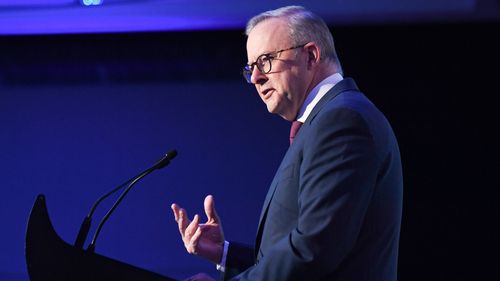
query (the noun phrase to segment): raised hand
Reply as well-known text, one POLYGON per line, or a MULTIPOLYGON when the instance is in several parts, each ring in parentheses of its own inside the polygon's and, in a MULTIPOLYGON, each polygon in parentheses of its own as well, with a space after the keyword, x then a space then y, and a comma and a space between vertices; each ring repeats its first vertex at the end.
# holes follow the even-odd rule
POLYGON ((201 225, 200 220, 200 216, 196 214, 192 221, 188 218, 186 210, 182 208, 175 203, 171 205, 184 245, 188 253, 200 256, 213 262, 214 263, 220 263, 223 251, 224 243, 224 235, 220 220, 215 210, 214 199, 212 195, 208 195, 204 201, 204 209, 207 217, 207 221, 201 225))

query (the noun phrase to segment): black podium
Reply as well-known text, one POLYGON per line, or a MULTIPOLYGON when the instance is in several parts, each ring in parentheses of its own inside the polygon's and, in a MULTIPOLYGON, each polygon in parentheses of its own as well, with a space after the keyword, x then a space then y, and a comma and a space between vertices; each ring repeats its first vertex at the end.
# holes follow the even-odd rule
POLYGON ((116 281, 147 281, 151 280, 160 281, 175 281, 175 279, 169 278, 95 253, 91 253, 73 246, 67 243, 60 238, 55 231, 50 220, 47 209, 44 196, 39 194, 31 211, 28 223, 26 236, 25 253, 29 276, 31 281, 116 281))

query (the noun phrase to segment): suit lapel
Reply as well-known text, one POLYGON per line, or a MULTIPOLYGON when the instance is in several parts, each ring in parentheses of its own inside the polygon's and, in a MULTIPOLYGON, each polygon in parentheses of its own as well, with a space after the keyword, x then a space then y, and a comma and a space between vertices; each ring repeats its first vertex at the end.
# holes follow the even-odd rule
MULTIPOLYGON (((345 78, 339 82, 322 98, 314 108, 310 115, 307 119, 304 125, 309 126, 312 121, 315 117, 328 102, 333 99, 341 93, 345 91, 354 90, 359 91, 357 86, 355 82, 352 78, 345 78)), ((278 174, 276 174, 271 184, 267 194, 261 211, 256 238, 255 249, 255 254, 258 255, 258 253, 262 236, 263 230, 267 215, 267 212, 277 186, 277 182, 278 174)), ((287 154, 291 152, 289 147, 283 159, 287 158, 287 154)), ((277 172, 278 173, 280 172, 283 165, 283 162, 282 162, 277 172)), ((303 129, 305 128, 301 128, 298 133, 296 139, 303 129)))

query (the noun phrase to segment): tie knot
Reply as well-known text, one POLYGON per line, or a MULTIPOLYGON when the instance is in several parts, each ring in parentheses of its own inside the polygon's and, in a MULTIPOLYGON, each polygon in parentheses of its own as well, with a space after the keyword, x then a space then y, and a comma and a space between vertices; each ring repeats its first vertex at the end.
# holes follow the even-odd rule
POLYGON ((303 123, 299 121, 293 121, 291 126, 290 133, 290 143, 291 145, 298 131, 303 123))

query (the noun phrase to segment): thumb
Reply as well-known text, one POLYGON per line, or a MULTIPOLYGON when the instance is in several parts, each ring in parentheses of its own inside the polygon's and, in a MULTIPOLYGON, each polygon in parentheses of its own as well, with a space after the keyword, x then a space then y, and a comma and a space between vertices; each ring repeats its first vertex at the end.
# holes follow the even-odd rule
POLYGON ((215 209, 215 204, 214 197, 211 195, 209 195, 205 198, 204 203, 204 207, 207 218, 208 219, 207 223, 219 223, 219 218, 215 209))

